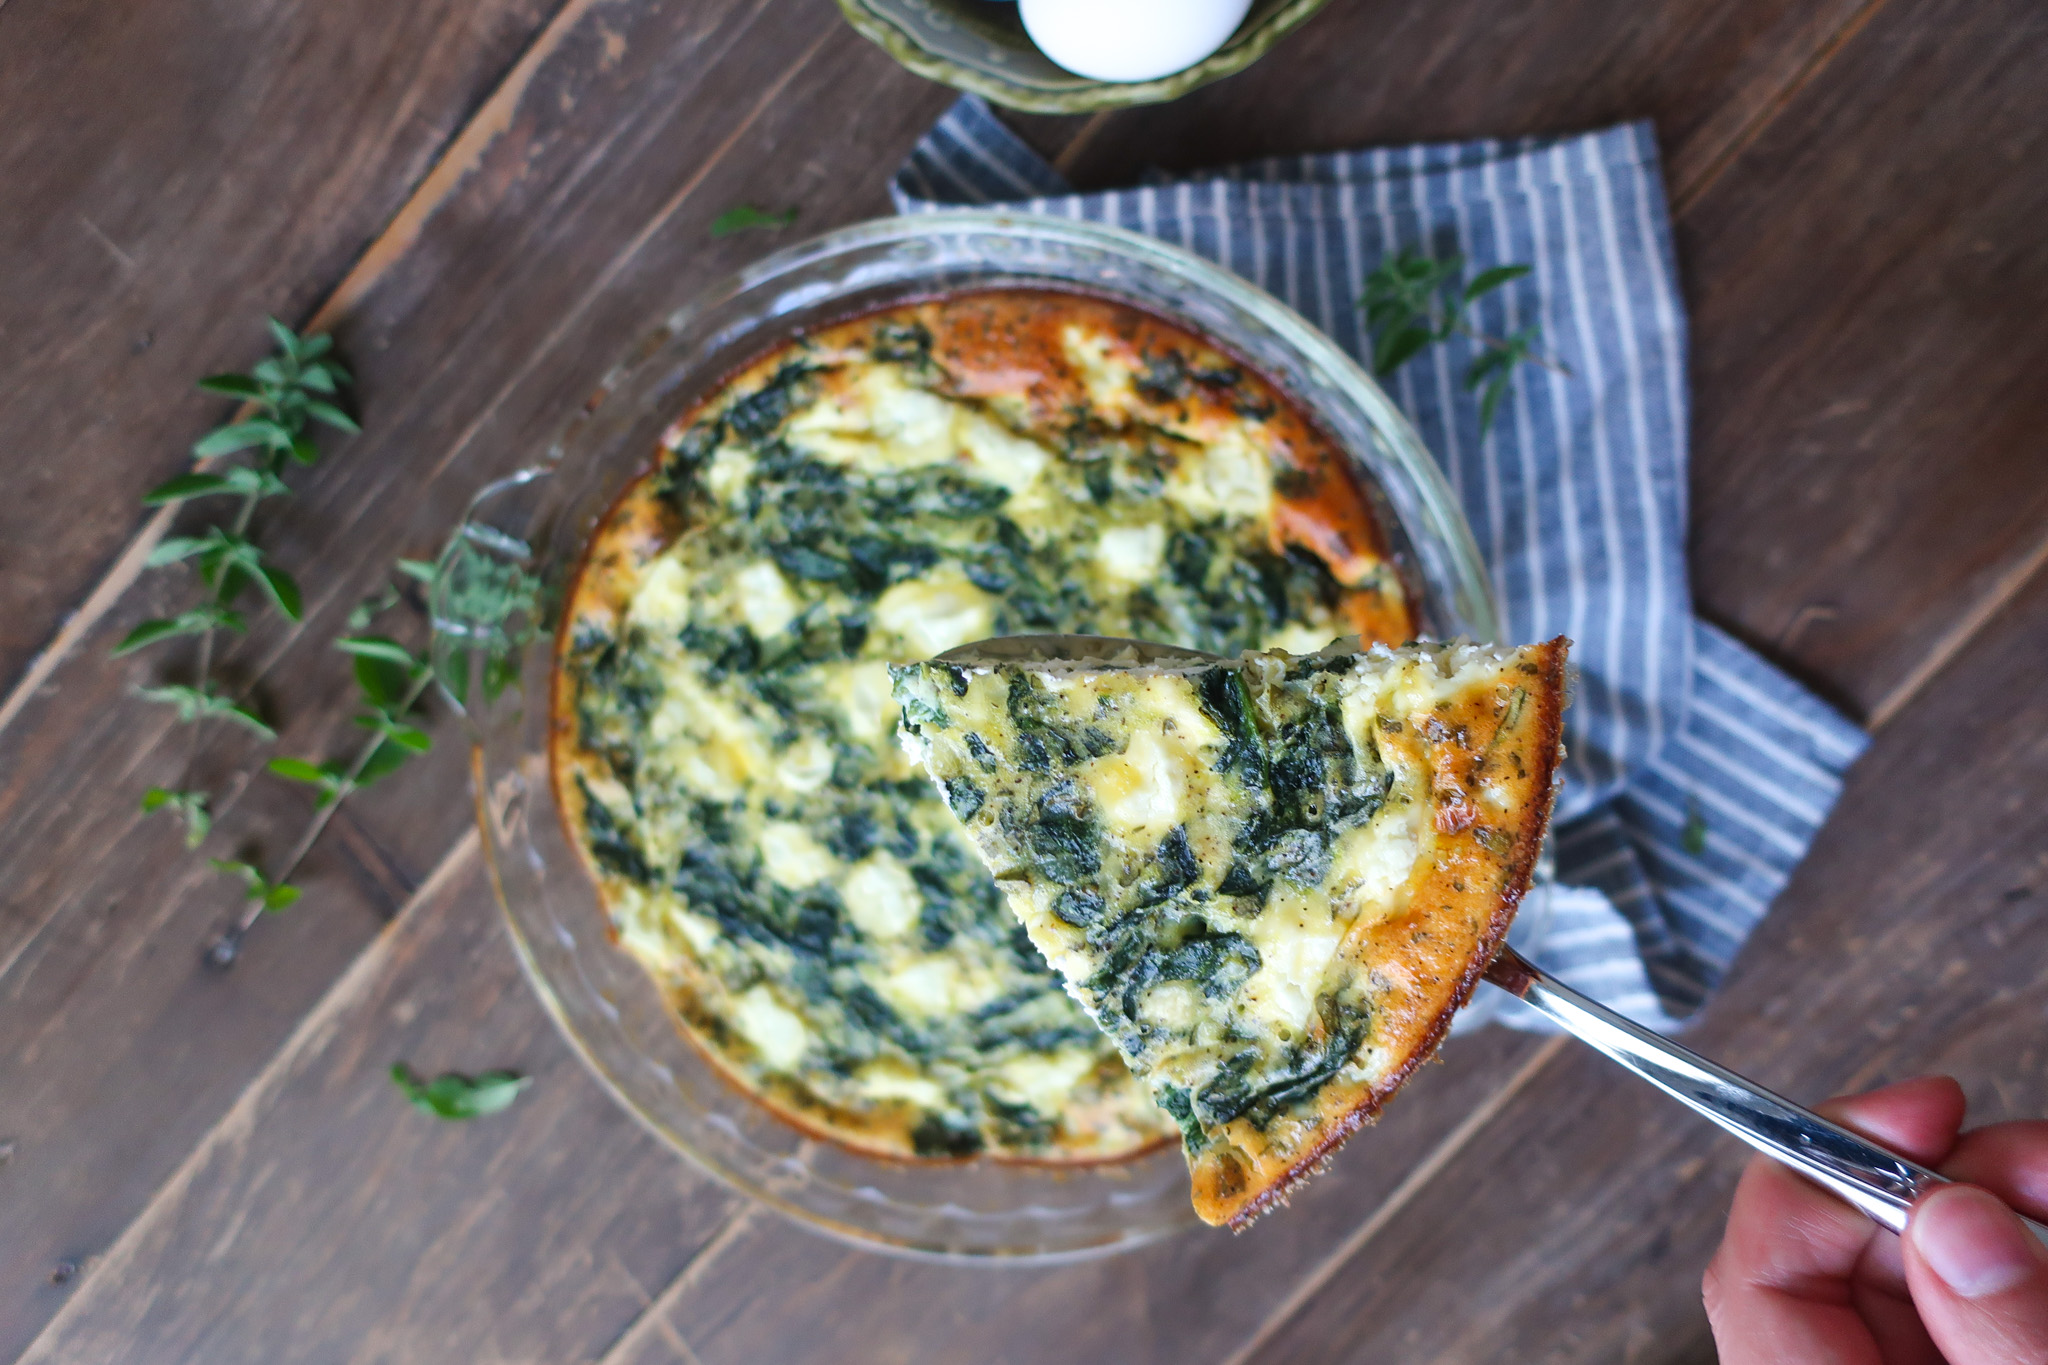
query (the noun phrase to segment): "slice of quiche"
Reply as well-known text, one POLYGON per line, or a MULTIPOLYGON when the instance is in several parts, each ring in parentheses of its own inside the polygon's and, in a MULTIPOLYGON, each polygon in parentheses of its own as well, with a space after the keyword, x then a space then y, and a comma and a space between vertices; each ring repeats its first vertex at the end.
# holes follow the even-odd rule
POLYGON ((1558 767, 1567 641, 1507 650, 1453 644, 1315 654, 1248 653, 1235 660, 1162 666, 1092 663, 925 663, 894 669, 902 737, 963 823, 1033 941, 1182 1130, 1198 1215, 1239 1229, 1277 1201, 1370 1118, 1437 1045, 1504 937, 1537 860, 1558 767))

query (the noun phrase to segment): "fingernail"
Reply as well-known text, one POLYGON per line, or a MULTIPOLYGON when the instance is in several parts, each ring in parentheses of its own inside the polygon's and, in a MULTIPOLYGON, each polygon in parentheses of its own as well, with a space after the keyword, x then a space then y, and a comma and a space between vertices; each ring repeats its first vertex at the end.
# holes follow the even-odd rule
POLYGON ((1984 1298, 2014 1287, 2034 1274, 2039 1266, 2033 1242, 2016 1216, 1991 1194, 1969 1186, 1953 1185, 1940 1188, 1923 1199, 1914 1210, 1908 1234, 1931 1270, 1959 1295, 1968 1299, 1984 1298))

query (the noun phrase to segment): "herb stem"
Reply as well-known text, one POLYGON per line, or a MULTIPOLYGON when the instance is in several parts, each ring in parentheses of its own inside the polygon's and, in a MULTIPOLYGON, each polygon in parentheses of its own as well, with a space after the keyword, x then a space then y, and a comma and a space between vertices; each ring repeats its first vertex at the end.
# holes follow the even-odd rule
MULTIPOLYGON (((204 688, 210 675, 215 629, 209 625, 201 635, 198 654, 197 685, 204 688)), ((258 501, 258 494, 244 494, 233 522, 233 535, 238 538, 245 535, 258 501)), ((228 605, 225 590, 229 583, 224 574, 222 581, 214 587, 214 605, 222 607, 228 605)), ((195 728, 192 736, 195 753, 198 743, 198 733, 195 728)))
POLYGON ((1519 359, 1534 363, 1564 377, 1571 377, 1573 372, 1563 363, 1532 350, 1520 351, 1509 341, 1477 330, 1461 320, 1454 324, 1454 331, 1464 336, 1481 346, 1494 351, 1515 354, 1519 359))
MULTIPOLYGON (((321 807, 293 847, 274 882, 287 885, 343 803, 357 788, 357 781, 381 746, 389 741, 383 734, 375 734, 360 750, 334 790, 332 798, 321 807)), ((219 966, 230 965, 238 952, 240 939, 250 930, 264 912, 264 904, 260 900, 250 902, 235 925, 221 936, 209 950, 208 959, 219 966)), ((393 712, 400 717, 408 713, 432 683, 434 675, 429 671, 412 680, 393 712)))

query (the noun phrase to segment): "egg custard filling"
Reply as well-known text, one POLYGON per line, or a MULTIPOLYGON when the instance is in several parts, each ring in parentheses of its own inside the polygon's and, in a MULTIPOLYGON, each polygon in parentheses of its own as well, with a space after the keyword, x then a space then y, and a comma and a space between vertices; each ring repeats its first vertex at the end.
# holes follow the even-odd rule
POLYGON ((895 670, 903 740, 965 827, 1031 939, 1179 1127, 1193 1174, 1195 1210, 1208 1223, 1243 1226, 1366 1122, 1435 1046, 1501 942, 1534 868, 1550 807, 1564 694, 1564 641, 1514 650, 1432 645, 1306 656, 1255 652, 1218 664, 1106 667, 1099 663, 924 663, 895 670))
POLYGON ((1010 916, 971 842, 897 744, 889 667, 993 634, 1048 630, 1137 635, 1226 653, 1263 645, 1312 650, 1341 635, 1401 641, 1412 631, 1406 598, 1349 464, 1266 382, 1202 341, 1136 310, 1085 296, 998 290, 911 305, 820 328, 744 369, 666 432, 654 469, 630 487, 596 527, 559 630, 550 760, 558 803, 619 941, 663 986, 695 1042, 742 1088, 809 1131, 873 1152, 938 1159, 983 1153, 1056 1161, 1116 1158, 1170 1137, 1173 1129, 1010 916))

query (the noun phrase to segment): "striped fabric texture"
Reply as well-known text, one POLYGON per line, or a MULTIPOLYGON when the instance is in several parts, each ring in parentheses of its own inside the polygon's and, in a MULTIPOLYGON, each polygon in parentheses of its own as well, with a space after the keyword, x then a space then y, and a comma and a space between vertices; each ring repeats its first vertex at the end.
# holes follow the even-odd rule
MULTIPOLYGON (((900 212, 991 205, 1120 225, 1184 247, 1260 284, 1363 361, 1371 349, 1357 302, 1376 263, 1408 247, 1437 258, 1462 254, 1472 275, 1495 264, 1530 263, 1534 271, 1477 303, 1473 325, 1497 337, 1540 323, 1540 346, 1565 372, 1525 364, 1490 430, 1481 433, 1477 399, 1461 384, 1474 344, 1461 336, 1427 349, 1383 382, 1449 476, 1484 555, 1513 641, 1570 636, 1579 681, 1565 731, 1568 754, 1554 833, 1559 883, 1525 903, 1513 941, 1561 979, 1654 1027, 1671 1029, 1700 1006, 1797 864, 1840 793, 1841 774, 1865 744, 1864 734, 1738 642, 1693 615, 1686 576, 1687 416, 1685 329, 1654 136, 1643 123, 1573 137, 1431 145, 1278 158, 1102 193, 1078 194, 976 97, 962 98, 918 145, 891 185, 900 212)), ((1534 1028, 1541 1022, 1517 1003, 1503 1020, 1534 1028)))

